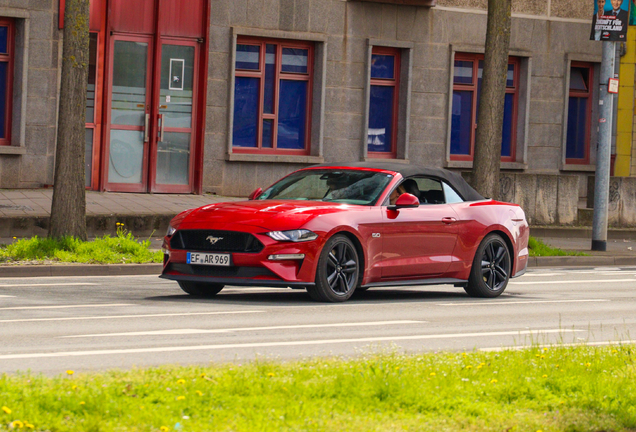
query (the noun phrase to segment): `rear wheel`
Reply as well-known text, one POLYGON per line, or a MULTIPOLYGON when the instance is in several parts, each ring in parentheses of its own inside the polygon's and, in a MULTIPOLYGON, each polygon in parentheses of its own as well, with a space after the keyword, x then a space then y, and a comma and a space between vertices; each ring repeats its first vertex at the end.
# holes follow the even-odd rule
POLYGON ((185 292, 193 296, 202 297, 212 297, 219 293, 223 289, 224 285, 220 284, 207 283, 186 281, 178 281, 180 288, 185 292))
POLYGON ((307 291, 314 300, 328 302, 342 302, 348 300, 352 295, 359 283, 359 277, 361 273, 359 257, 355 247, 351 240, 343 235, 335 235, 329 239, 323 248, 319 260, 316 274, 315 285, 307 287, 307 291))
POLYGON ((468 283, 464 288, 469 295, 474 297, 493 298, 501 295, 504 291, 510 278, 511 264, 510 253, 506 244, 502 237, 496 234, 491 234, 486 236, 478 248, 474 258, 470 276, 468 283))

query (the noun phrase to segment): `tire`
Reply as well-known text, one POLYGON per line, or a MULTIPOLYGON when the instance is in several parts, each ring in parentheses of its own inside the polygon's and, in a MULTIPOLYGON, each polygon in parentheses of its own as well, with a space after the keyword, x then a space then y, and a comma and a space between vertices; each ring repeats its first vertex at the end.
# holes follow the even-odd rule
POLYGON ((354 245, 350 239, 343 235, 335 235, 328 240, 322 250, 319 259, 316 274, 315 285, 306 287, 311 298, 317 301, 328 302, 342 302, 349 299, 359 285, 361 272, 359 256, 354 245))
POLYGON ((190 295, 198 297, 204 297, 206 298, 213 297, 217 294, 223 289, 224 285, 220 284, 206 283, 198 282, 182 281, 178 281, 180 288, 185 292, 190 295))
POLYGON ((506 244, 502 237, 496 234, 490 234, 484 238, 477 250, 474 259, 468 283, 464 288, 471 297, 492 298, 497 297, 503 293, 510 279, 511 265, 510 253, 506 244))

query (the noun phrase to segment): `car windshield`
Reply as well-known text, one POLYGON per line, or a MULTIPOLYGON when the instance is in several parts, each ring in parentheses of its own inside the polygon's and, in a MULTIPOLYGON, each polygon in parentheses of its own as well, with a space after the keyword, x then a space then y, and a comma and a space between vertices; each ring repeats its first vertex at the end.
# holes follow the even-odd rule
POLYGON ((393 177, 389 174, 362 170, 323 170, 311 169, 297 172, 285 177, 263 192, 257 199, 262 200, 270 199, 293 200, 306 200, 332 202, 359 205, 374 205, 382 192, 393 177))

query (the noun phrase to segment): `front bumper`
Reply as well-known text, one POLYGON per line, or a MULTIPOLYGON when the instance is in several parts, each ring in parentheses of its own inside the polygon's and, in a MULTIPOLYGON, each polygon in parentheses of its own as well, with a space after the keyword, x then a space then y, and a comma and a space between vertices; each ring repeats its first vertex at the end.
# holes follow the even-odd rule
MULTIPOLYGON (((247 232, 256 237, 264 246, 260 252, 253 253, 239 252, 225 252, 232 255, 232 267, 187 264, 187 252, 199 252, 208 253, 212 251, 172 249, 170 245, 170 237, 165 237, 163 242, 164 256, 164 265, 161 277, 165 279, 201 282, 238 286, 297 287, 304 287, 314 284, 316 266, 323 242, 320 236, 316 240, 298 243, 277 241, 270 238, 262 228, 241 225, 240 229, 234 227, 233 231, 247 232), (288 255, 304 255, 304 259, 268 259, 272 255, 288 255)), ((224 251, 213 251, 220 253, 224 251)))

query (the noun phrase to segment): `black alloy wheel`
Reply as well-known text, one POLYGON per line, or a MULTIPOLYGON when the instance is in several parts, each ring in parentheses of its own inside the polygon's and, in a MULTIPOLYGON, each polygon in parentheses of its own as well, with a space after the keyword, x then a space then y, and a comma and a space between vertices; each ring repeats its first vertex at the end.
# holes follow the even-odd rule
POLYGON ((224 285, 220 284, 208 283, 185 281, 178 281, 179 286, 183 291, 192 296, 198 297, 209 298, 214 296, 220 292, 223 289, 224 285))
POLYGON ((361 273, 359 257, 355 247, 349 238, 343 235, 335 235, 327 241, 321 253, 317 268, 315 285, 307 288, 309 294, 315 300, 329 302, 341 302, 349 299, 359 284, 359 280, 361 273))
POLYGON ((484 297, 491 298, 499 296, 505 289, 510 278, 511 266, 510 252, 504 240, 498 234, 489 234, 482 242, 478 248, 474 259, 469 281, 465 289, 468 294, 475 297, 484 297))

